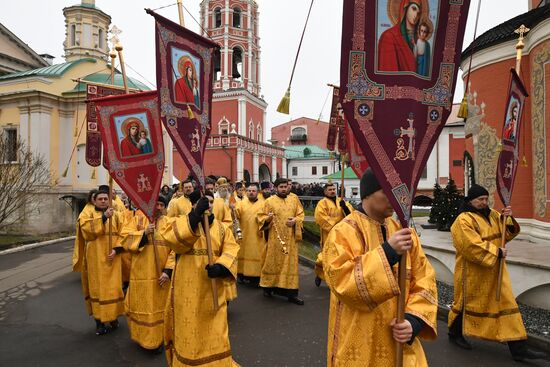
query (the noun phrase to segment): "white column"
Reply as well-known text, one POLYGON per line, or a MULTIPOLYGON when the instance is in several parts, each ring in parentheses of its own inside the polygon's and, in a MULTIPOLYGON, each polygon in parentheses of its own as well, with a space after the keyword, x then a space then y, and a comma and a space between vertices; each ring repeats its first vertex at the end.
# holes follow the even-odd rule
POLYGON ((282 170, 281 177, 286 178, 287 178, 287 160, 286 158, 282 158, 282 170))
POLYGON ((30 121, 29 126, 30 140, 29 144, 32 152, 41 155, 49 169, 53 168, 55 167, 51 167, 51 155, 50 151, 51 145, 51 113, 52 107, 40 104, 30 105, 30 121))
POLYGON ((272 167, 271 172, 272 182, 277 176, 277 159, 275 155, 272 156, 272 161, 271 165, 272 167))
POLYGON ((99 165, 101 166, 96 167, 96 181, 98 186, 101 185, 108 185, 109 183, 109 174, 107 170, 102 166, 104 165, 99 165))
POLYGON ((20 116, 19 129, 19 134, 21 142, 25 145, 28 150, 29 147, 29 141, 30 137, 29 126, 29 122, 30 114, 28 105, 21 104, 19 107, 20 116))
POLYGON ((267 143, 267 123, 266 125, 267 117, 267 112, 268 111, 264 110, 263 115, 262 128, 262 132, 263 136, 262 137, 262 141, 263 143, 267 143))
POLYGON ((69 164, 74 138, 74 122, 75 111, 70 109, 64 110, 59 109, 59 126, 58 130, 59 134, 58 138, 59 138, 58 170, 59 178, 58 185, 71 185, 73 173, 73 161, 69 164), (63 172, 67 166, 69 163, 66 177, 62 177, 63 172))
POLYGON ((223 26, 224 28, 224 69, 223 76, 222 89, 225 90, 229 89, 230 85, 229 84, 229 62, 228 58, 229 52, 229 9, 230 9, 229 4, 229 0, 225 0, 225 21, 223 26))
POLYGON ((236 181, 241 180, 244 176, 244 153, 243 148, 237 148, 237 166, 236 181))
POLYGON ((247 34, 248 32, 248 63, 247 67, 248 71, 245 79, 247 82, 247 90, 251 93, 253 88, 252 71, 252 67, 253 41, 253 37, 252 28, 250 24, 251 20, 251 8, 252 4, 250 2, 247 7, 247 11, 248 29, 247 34))
POLYGON ((239 134, 246 137, 247 136, 247 124, 246 103, 246 99, 243 97, 239 97, 238 102, 238 129, 237 129, 239 134))
POLYGON ((168 185, 172 185, 173 175, 173 143, 171 139, 165 131, 164 134, 165 158, 165 176, 163 179, 163 183, 168 185))
POLYGON ((253 152, 253 168, 252 181, 257 182, 258 182, 259 178, 259 155, 257 152, 253 152))

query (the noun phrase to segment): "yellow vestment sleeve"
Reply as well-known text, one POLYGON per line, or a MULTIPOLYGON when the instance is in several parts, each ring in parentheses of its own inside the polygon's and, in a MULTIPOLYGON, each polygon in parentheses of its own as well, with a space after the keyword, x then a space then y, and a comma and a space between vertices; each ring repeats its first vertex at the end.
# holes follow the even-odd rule
POLYGON ((453 243, 457 251, 461 253, 466 260, 486 267, 491 267, 495 265, 497 261, 499 252, 499 248, 490 242, 492 240, 488 239, 484 240, 481 236, 475 225, 475 219, 471 217, 468 213, 464 213, 459 215, 451 227, 451 232, 453 239, 453 243))
POLYGON ((168 256, 165 264, 163 268, 164 269, 174 269, 175 267, 176 260, 175 253, 173 250, 171 250, 168 256))
POLYGON ((188 216, 179 216, 175 218, 169 218, 159 226, 158 231, 163 239, 176 254, 183 254, 189 251, 200 237, 197 231, 193 231, 190 226, 188 216))
POLYGON ((324 270, 327 283, 337 298, 349 306, 366 312, 374 310, 378 305, 398 295, 399 291, 397 282, 383 250, 379 244, 371 244, 374 249, 362 254, 362 248, 369 248, 369 244, 364 244, 364 240, 360 233, 351 225, 343 221, 334 227, 330 233, 323 249, 324 270))
POLYGON ((140 248, 139 245, 141 241, 144 234, 144 229, 149 225, 149 221, 146 217, 142 216, 133 216, 130 220, 126 222, 121 232, 121 236, 122 240, 121 243, 125 250, 130 252, 135 253, 142 251, 143 247, 140 248), (139 225, 141 220, 141 226, 139 225))
POLYGON ((230 271, 234 279, 238 278, 237 277, 237 258, 240 246, 237 243, 235 239, 231 230, 224 224, 220 222, 219 225, 224 226, 223 237, 221 246, 221 251, 220 256, 216 259, 215 263, 222 265, 230 271))

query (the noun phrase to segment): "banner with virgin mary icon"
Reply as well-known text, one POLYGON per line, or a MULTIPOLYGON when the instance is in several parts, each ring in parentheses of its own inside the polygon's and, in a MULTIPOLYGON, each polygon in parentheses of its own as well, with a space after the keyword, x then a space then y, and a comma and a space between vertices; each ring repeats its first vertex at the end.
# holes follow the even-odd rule
POLYGON ((393 206, 403 226, 408 225, 414 195, 425 164, 451 111, 455 85, 470 0, 344 0, 341 63, 341 101, 347 121, 356 141, 393 206))

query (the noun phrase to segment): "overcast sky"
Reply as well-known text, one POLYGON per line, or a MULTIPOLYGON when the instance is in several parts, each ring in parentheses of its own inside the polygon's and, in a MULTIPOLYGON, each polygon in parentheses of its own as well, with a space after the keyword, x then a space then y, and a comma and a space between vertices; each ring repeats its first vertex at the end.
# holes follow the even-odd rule
MULTIPOLYGON (((259 23, 261 50, 261 72, 262 94, 269 105, 267 117, 267 128, 303 116, 317 119, 320 113, 328 91, 327 83, 339 84, 342 0, 315 0, 291 90, 290 116, 277 113, 276 108, 287 87, 294 58, 310 1, 306 0, 258 0, 260 16, 259 23)), ((143 11, 144 7, 153 9, 176 3, 176 0, 96 0, 96 5, 112 17, 112 23, 123 31, 120 37, 130 76, 144 80, 148 85, 155 82, 154 19, 143 11), (133 69, 143 76, 136 75, 133 69)), ((55 63, 63 62, 63 43, 65 36, 65 27, 62 9, 80 2, 79 0, 20 0, 2 4, 0 22, 38 53, 48 53, 55 56, 55 63)), ((482 5, 477 35, 511 18, 528 10, 528 0, 484 0, 482 5)), ((472 41, 478 0, 472 0, 464 44, 464 49, 472 41)), ((200 0, 183 0, 184 5, 198 21, 200 0)), ((162 15, 178 22, 178 13, 175 5, 157 11, 162 15)), ((199 27, 189 14, 185 13, 186 26, 198 33, 199 27)), ((463 93, 462 83, 459 79, 454 101, 460 101, 463 93)), ((330 103, 326 104, 322 114, 325 122, 329 114, 330 103)))

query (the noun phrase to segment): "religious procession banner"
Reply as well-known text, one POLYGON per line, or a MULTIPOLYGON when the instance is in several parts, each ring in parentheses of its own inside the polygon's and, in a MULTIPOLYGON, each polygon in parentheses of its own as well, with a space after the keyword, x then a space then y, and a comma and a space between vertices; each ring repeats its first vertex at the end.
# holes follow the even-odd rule
POLYGON ((213 79, 213 57, 215 50, 220 48, 217 44, 190 31, 150 10, 145 10, 156 19, 156 38, 157 80, 160 116, 164 125, 186 165, 201 187, 205 186, 205 180, 203 172, 203 159, 205 147, 211 130, 211 107, 213 79))
POLYGON ((519 144, 520 128, 524 107, 525 100, 528 94, 521 80, 514 69, 511 69, 510 85, 505 110, 502 134, 502 149, 499 155, 497 166, 497 172, 496 181, 497 191, 504 205, 509 207, 511 198, 514 181, 519 161, 519 144))
POLYGON ((470 0, 344 0, 341 64, 341 100, 345 115, 355 138, 393 206, 403 226, 408 226, 412 201, 418 182, 430 153, 451 111, 453 96, 470 0))
POLYGON ((360 178, 365 171, 369 166, 367 160, 360 147, 355 139, 352 131, 347 122, 346 125, 346 135, 348 151, 349 165, 357 176, 360 178))
POLYGON ((86 119, 87 125, 85 159, 88 164, 93 167, 97 167, 101 165, 102 153, 102 149, 101 134, 99 130, 94 99, 108 96, 125 94, 125 90, 121 88, 92 84, 86 84, 87 99, 87 110, 86 119))
POLYGON ((98 124, 102 139, 110 174, 137 207, 143 211, 150 221, 154 222, 154 214, 164 170, 164 147, 162 135, 162 128, 158 111, 157 91, 149 91, 140 93, 106 97, 94 100, 98 119, 98 124))
POLYGON ((331 108, 331 112, 329 122, 329 128, 327 138, 327 150, 332 151, 336 151, 336 145, 338 134, 338 129, 339 121, 340 117, 339 108, 341 109, 340 100, 340 88, 336 86, 333 86, 332 101, 331 108))

